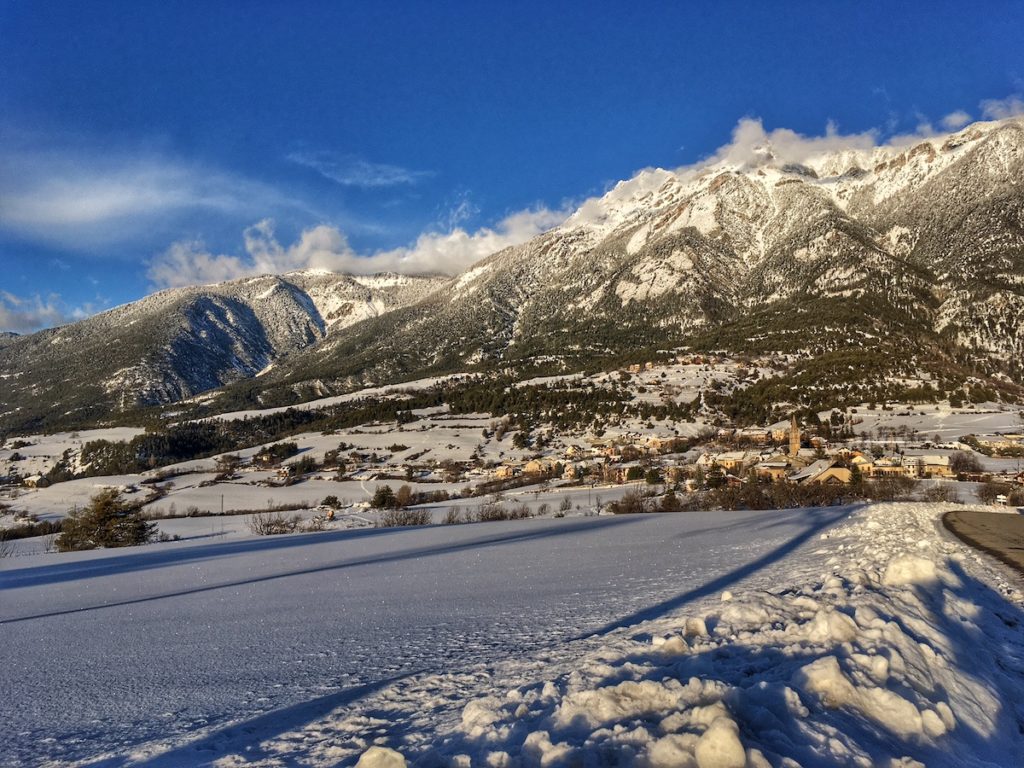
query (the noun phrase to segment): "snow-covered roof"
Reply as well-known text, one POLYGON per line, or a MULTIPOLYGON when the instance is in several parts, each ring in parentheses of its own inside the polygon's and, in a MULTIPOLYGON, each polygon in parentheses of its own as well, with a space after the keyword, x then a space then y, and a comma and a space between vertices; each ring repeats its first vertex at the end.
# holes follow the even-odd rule
POLYGON ((801 470, 790 475, 790 479, 797 482, 812 479, 833 466, 833 462, 828 459, 820 459, 801 470))

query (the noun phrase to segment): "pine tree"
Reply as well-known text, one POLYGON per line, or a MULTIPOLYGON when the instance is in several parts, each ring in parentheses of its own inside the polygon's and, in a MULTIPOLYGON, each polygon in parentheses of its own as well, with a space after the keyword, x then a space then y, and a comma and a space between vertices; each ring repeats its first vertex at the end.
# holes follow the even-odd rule
POLYGON ((396 505, 396 499, 393 489, 388 485, 379 485, 376 489, 371 502, 372 507, 378 509, 393 509, 396 505))
POLYGON ((156 524, 145 520, 140 514, 122 499, 119 490, 107 489, 93 496, 86 507, 71 512, 64 522, 62 532, 56 541, 58 549, 63 552, 93 549, 99 547, 111 548, 146 544, 154 538, 156 531, 156 524))

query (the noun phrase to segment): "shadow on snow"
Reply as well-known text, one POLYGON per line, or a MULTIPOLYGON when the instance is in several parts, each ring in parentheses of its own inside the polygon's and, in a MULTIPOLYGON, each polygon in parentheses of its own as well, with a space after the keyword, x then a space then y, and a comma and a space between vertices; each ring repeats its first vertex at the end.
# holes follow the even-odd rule
MULTIPOLYGON (((132 605, 303 576, 427 557, 434 557, 482 547, 510 545, 539 539, 593 532, 602 528, 639 523, 637 518, 604 518, 557 525, 534 526, 528 530, 506 531, 451 543, 444 542, 300 569, 291 570, 122 600, 2 619, 0 625, 9 624, 132 605)), ((67 564, 67 573, 59 565, 27 570, 22 579, 16 579, 18 587, 36 586, 92 577, 105 576, 178 565, 221 556, 295 546, 328 544, 334 541, 377 535, 402 535, 401 529, 374 529, 369 531, 327 533, 274 537, 270 540, 250 540, 198 547, 176 551, 143 553, 100 560, 95 573, 83 567, 86 563, 67 564), (197 550, 213 551, 208 554, 197 550)), ((6 577, 18 577, 19 571, 6 573, 6 577)), ((11 588, 10 583, 3 583, 4 588, 11 588)))

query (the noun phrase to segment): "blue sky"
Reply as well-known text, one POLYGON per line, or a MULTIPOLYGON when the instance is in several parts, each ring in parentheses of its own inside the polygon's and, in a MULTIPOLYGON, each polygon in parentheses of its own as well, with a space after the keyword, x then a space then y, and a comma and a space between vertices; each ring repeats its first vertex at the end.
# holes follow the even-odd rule
POLYGON ((0 329, 32 330, 140 297, 157 287, 220 279, 259 270, 326 264, 364 271, 384 267, 455 270, 496 247, 521 240, 556 223, 565 210, 646 166, 676 167, 696 162, 728 143, 741 118, 758 118, 766 129, 789 128, 808 136, 822 135, 831 120, 844 135, 874 131, 879 140, 929 125, 940 131, 943 118, 963 112, 971 118, 1019 108, 1024 85, 1024 3, 723 2, 706 3, 168 2, 0 2, 0 329))

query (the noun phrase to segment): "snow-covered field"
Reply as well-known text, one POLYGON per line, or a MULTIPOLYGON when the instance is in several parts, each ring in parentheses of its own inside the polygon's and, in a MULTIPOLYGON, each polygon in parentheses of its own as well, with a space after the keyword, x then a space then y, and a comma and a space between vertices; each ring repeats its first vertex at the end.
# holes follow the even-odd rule
MULTIPOLYGON (((3 629, 0 765, 89 764, 109 766, 351 765, 375 742, 423 766, 635 765, 639 766, 886 765, 908 758, 930 765, 1018 765, 1024 750, 1024 615, 1014 576, 946 535, 937 524, 943 506, 915 504, 812 510, 552 519, 414 529, 377 529, 256 539, 234 532, 129 550, 17 557, 0 561, 0 619, 3 629)), ((174 524, 209 526, 201 519, 174 524)))
POLYGON ((83 446, 90 441, 103 440, 114 442, 126 442, 145 431, 141 428, 131 427, 120 427, 40 435, 31 435, 24 438, 11 439, 10 444, 25 442, 29 444, 16 448, 8 447, 0 448, 0 471, 6 472, 15 469, 23 476, 47 473, 67 450, 79 454, 83 446), (20 454, 23 458, 16 462, 10 462, 13 454, 20 454))
MULTIPOLYGON (((1020 408, 1016 406, 992 403, 956 408, 950 407, 948 403, 932 404, 909 404, 892 403, 887 411, 880 408, 871 411, 865 403, 856 409, 854 430, 857 435, 865 432, 877 437, 879 430, 897 430, 904 428, 918 431, 921 440, 929 440, 937 435, 941 441, 955 441, 967 434, 985 434, 1015 432, 1021 428, 1020 408)), ((818 416, 826 420, 831 412, 823 411, 818 416)), ((780 422, 773 427, 786 427, 786 422, 780 422)))
MULTIPOLYGON (((323 398, 295 405, 264 409, 237 411, 219 414, 209 418, 221 420, 236 420, 280 413, 290 409, 299 410, 317 410, 365 398, 401 398, 409 393, 427 389, 465 374, 454 374, 443 376, 416 380, 399 384, 365 388, 348 394, 323 398)), ((201 402, 212 398, 200 395, 194 402, 201 402)))

